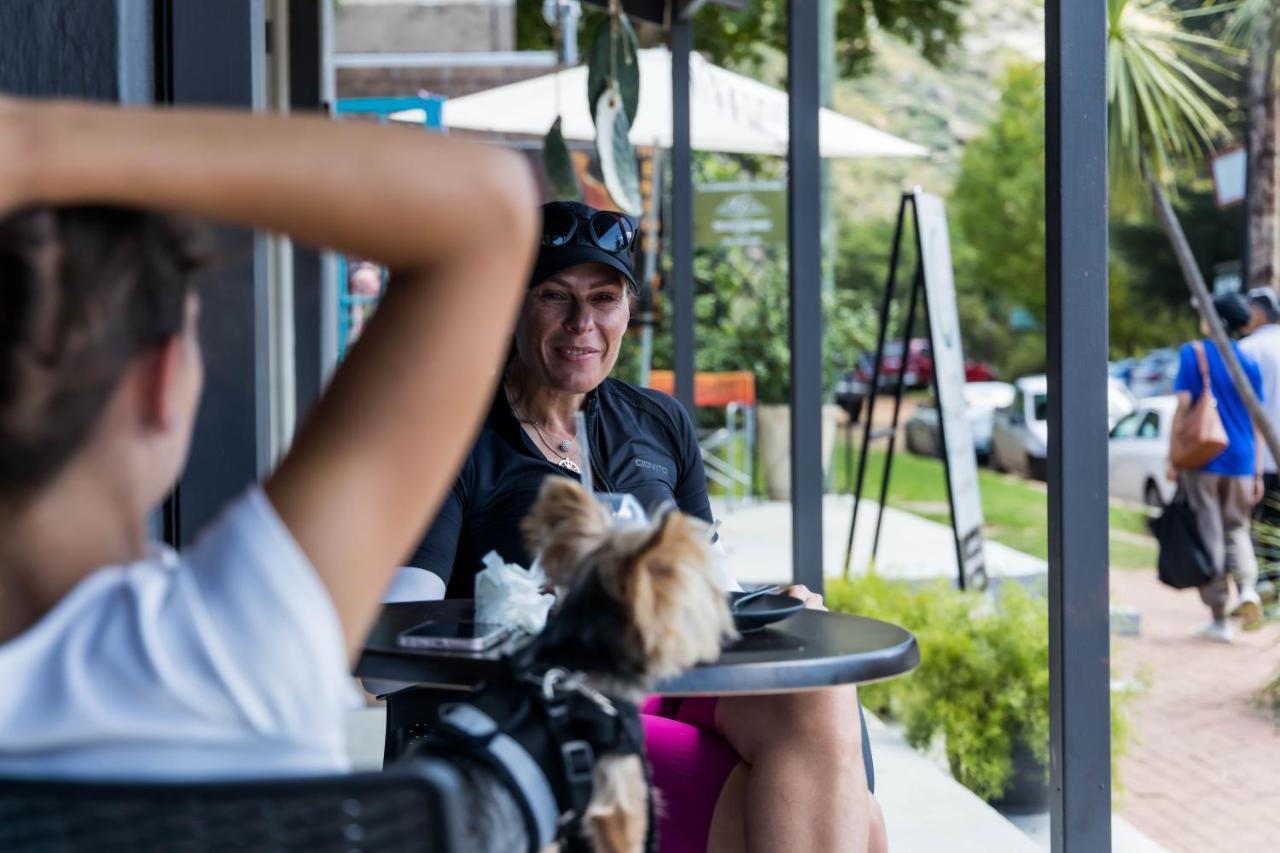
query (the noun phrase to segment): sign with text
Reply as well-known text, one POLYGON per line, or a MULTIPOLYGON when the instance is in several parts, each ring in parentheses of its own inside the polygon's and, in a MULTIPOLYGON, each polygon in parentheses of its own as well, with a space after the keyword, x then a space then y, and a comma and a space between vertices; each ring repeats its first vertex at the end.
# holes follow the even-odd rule
POLYGON ((695 245, 701 248, 763 247, 784 247, 787 240, 787 201, 785 183, 775 182, 704 183, 696 188, 694 201, 695 245))
POLYGON ((943 201, 936 196, 917 190, 913 196, 919 254, 922 266, 934 366, 934 374, 958 557, 966 584, 982 588, 986 580, 982 529, 983 515, 975 452, 964 400, 965 373, 947 220, 943 201))

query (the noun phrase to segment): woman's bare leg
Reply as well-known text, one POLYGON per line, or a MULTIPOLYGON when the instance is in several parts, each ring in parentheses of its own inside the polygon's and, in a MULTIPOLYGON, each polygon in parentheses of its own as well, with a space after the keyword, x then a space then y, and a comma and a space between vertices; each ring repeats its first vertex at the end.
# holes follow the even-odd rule
POLYGON ((884 850, 883 820, 867 789, 855 688, 844 687, 801 693, 719 699, 716 712, 717 728, 744 761, 730 776, 717 803, 709 839, 709 851, 843 851, 864 853, 873 839, 884 850))

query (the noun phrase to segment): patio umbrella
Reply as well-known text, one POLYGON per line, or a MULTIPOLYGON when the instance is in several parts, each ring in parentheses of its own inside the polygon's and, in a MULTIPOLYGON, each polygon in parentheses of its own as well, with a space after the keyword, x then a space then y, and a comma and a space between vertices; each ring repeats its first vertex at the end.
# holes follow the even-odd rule
MULTIPOLYGON (((691 133, 693 149, 733 153, 785 155, 788 135, 788 97, 785 92, 711 64, 695 53, 690 58, 691 92, 691 133)), ((562 117, 562 132, 567 140, 594 141, 595 129, 587 104, 587 67, 576 67, 446 101, 442 117, 446 127, 493 132, 544 135, 558 114, 562 117)), ((641 99, 629 138, 635 146, 670 148, 672 135, 671 57, 665 48, 639 50, 641 99)), ((824 107, 819 120, 821 155, 834 158, 871 157, 925 157, 929 150, 824 107)), ((421 110, 408 110, 391 116, 396 120, 422 123, 421 110)))

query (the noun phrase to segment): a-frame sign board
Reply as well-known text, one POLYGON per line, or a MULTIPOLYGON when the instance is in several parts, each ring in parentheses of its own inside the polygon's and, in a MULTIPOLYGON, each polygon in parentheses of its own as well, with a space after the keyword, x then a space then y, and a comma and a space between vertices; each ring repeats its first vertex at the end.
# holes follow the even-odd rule
POLYGON ((854 537, 865 479, 867 456, 873 437, 872 414, 881 382, 881 371, 892 306, 894 302, 905 223, 909 210, 914 231, 917 264, 908 295, 908 305, 902 331, 902 360, 893 388, 894 401, 891 426, 884 434, 888 440, 871 555, 872 563, 876 559, 894 451, 908 354, 921 291, 926 299, 925 319, 933 357, 932 385, 938 408, 939 431, 958 566, 959 588, 985 588, 987 581, 982 530, 983 518, 975 453, 964 400, 965 373, 946 214, 942 199, 917 189, 903 194, 898 214, 887 282, 881 306, 874 364, 864 408, 865 419, 844 568, 847 575, 852 559, 854 537))

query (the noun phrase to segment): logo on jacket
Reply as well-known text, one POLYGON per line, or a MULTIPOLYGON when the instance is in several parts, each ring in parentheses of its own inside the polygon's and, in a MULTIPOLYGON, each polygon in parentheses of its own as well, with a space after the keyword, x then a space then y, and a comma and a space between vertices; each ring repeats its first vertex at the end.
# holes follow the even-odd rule
POLYGON ((635 466, 643 469, 655 472, 665 477, 670 477, 670 470, 666 467, 637 457, 634 461, 635 466))

